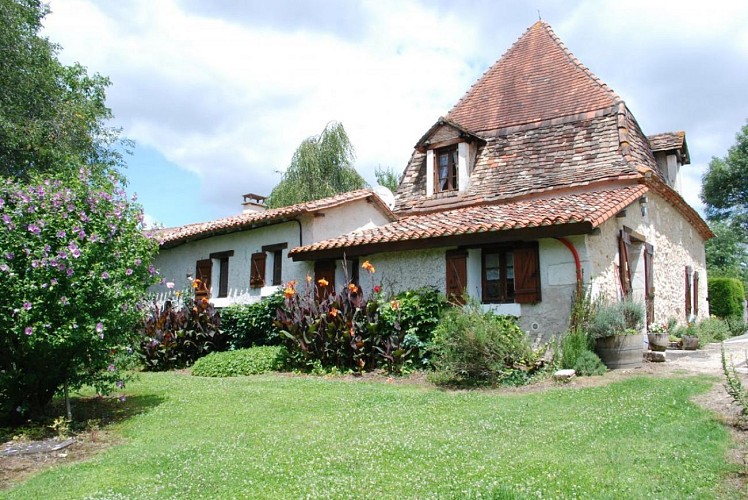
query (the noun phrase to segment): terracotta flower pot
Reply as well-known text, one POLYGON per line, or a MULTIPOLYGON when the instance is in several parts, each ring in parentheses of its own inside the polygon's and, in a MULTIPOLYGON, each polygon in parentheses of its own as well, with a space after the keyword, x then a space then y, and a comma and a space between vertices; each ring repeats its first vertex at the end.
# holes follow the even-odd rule
POLYGON ((652 351, 666 351, 669 344, 669 333, 648 333, 648 337, 649 347, 652 351))

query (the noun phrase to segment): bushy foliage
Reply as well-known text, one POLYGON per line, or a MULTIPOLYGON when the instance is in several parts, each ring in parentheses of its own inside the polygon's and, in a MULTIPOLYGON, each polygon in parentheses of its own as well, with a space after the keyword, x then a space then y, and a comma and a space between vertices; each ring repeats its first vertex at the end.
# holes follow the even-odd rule
POLYGON ((277 314, 277 310, 284 305, 284 293, 280 291, 257 302, 249 304, 234 304, 222 309, 221 314, 221 329, 226 336, 231 349, 240 349, 253 346, 276 345, 281 342, 278 330, 274 324, 277 314))
POLYGON ((724 318, 734 316, 738 316, 742 317, 745 297, 745 293, 742 282, 735 278, 709 278, 708 283, 708 288, 710 313, 718 317, 724 318))
POLYGON ((139 348, 146 370, 158 371, 189 366, 199 358, 211 352, 226 349, 226 336, 220 331, 220 315, 206 298, 198 299, 188 297, 182 304, 174 305, 170 300, 161 305, 155 302, 150 306, 143 320, 140 332, 141 338, 139 348))
POLYGON ((287 363, 288 352, 285 346, 256 346, 251 348, 222 352, 214 352, 197 360, 192 368, 192 375, 210 377, 230 377, 251 375, 282 370, 287 363))
POLYGON ((593 304, 593 309, 587 327, 588 333, 592 339, 600 338, 612 335, 619 335, 637 333, 644 321, 644 309, 641 303, 629 300, 623 300, 623 301, 611 303, 600 302, 593 304))
POLYGON ((595 353, 589 350, 585 350, 578 356, 573 367, 577 374, 583 376, 595 376, 602 375, 607 371, 607 367, 595 353))
POLYGON ((64 181, 44 180, 28 185, 8 179, 0 184, 0 281, 3 285, 4 298, 0 310, 0 414, 18 416, 39 415, 57 390, 67 383, 68 389, 92 383, 100 392, 106 392, 124 381, 117 365, 118 354, 128 349, 133 339, 133 328, 140 316, 137 306, 147 287, 156 281, 155 270, 149 265, 157 247, 155 241, 145 236, 142 230, 142 213, 139 206, 130 201, 115 177, 90 176, 87 170, 81 169, 78 177, 64 181))
MULTIPOLYGON (((748 418, 748 391, 745 390, 733 362, 728 365, 724 348, 722 344, 721 355, 721 362, 725 379, 725 388, 727 392, 733 400, 740 408, 740 418, 744 423, 748 418)), ((748 357, 746 357, 746 364, 748 364, 748 357)))
POLYGON ((730 337, 731 337, 731 332, 726 322, 719 318, 713 317, 705 319, 698 323, 697 328, 700 344, 704 344, 724 341, 730 337))
POLYGON ((491 312, 482 312, 478 305, 471 303, 461 308, 456 307, 446 311, 439 325, 434 331, 433 342, 434 357, 433 361, 434 371, 429 377, 434 383, 445 385, 481 385, 501 383, 505 380, 514 380, 516 371, 526 371, 534 366, 535 356, 525 334, 519 327, 514 317, 496 315, 491 312))
MULTIPOLYGON (((285 303, 278 313, 276 324, 289 351, 292 362, 299 368, 313 370, 354 370, 359 371, 383 368, 391 372, 401 373, 416 364, 422 365, 427 361, 429 337, 444 303, 435 290, 425 289, 403 293, 390 300, 386 300, 380 286, 374 286, 368 297, 360 286, 351 283, 332 293, 320 293, 326 283, 319 288, 309 277, 302 288, 292 281, 285 288, 285 303)), ((367 260, 361 267, 372 275, 376 270, 367 260)))
POLYGON ((404 347, 410 350, 410 357, 418 368, 428 367, 430 362, 430 348, 433 332, 438 325, 443 311, 448 304, 445 299, 435 287, 425 287, 398 293, 392 301, 383 303, 380 309, 379 328, 397 333, 398 337, 402 337, 404 347))
POLYGON ((567 333, 561 340, 561 358, 560 363, 562 368, 567 369, 574 369, 578 359, 584 352, 590 351, 589 341, 587 336, 583 330, 579 329, 575 329, 567 333))

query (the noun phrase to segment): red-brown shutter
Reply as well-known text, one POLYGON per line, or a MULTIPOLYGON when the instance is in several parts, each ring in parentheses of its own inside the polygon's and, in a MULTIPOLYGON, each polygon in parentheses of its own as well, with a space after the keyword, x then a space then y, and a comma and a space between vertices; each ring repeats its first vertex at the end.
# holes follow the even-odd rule
POLYGON ((699 306, 699 273, 694 271, 693 276, 693 312, 694 316, 698 316, 699 306))
POLYGON ((651 244, 645 243, 644 263, 645 265, 645 295, 646 317, 647 326, 654 322, 654 306, 655 290, 654 283, 653 260, 654 247, 651 244))
POLYGON ((316 261, 314 270, 317 293, 318 298, 322 298, 335 291, 335 260, 330 260, 328 261, 316 261), (320 285, 318 281, 322 279, 327 280, 327 285, 320 285))
POLYGON ((691 293, 692 295, 691 280, 691 276, 692 270, 691 266, 686 266, 685 271, 685 313, 687 321, 690 318, 692 310, 691 293))
POLYGON ((195 296, 206 296, 209 294, 211 287, 212 261, 211 259, 197 260, 195 278, 200 280, 200 284, 195 289, 195 296))
POLYGON ((621 289, 623 297, 629 297, 632 289, 631 280, 630 262, 629 258, 630 242, 630 235, 625 231, 621 229, 619 236, 619 270, 621 285, 621 289))
POLYGON ((515 302, 523 304, 538 303, 541 299, 540 273, 539 258, 539 251, 537 242, 526 245, 518 246, 513 249, 514 260, 515 286, 515 302))
POLYGON ((266 256, 265 252, 253 253, 251 259, 250 284, 250 288, 259 288, 265 286, 265 278, 266 256))
POLYGON ((467 253, 464 251, 450 251, 446 253, 446 287, 447 297, 450 302, 458 304, 464 304, 464 295, 467 284, 467 253))

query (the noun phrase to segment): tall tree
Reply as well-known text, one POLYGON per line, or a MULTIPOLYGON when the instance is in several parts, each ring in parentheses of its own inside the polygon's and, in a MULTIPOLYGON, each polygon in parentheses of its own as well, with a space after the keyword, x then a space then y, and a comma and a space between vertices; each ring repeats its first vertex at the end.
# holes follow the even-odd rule
POLYGON ((713 157, 703 178, 701 197, 706 205, 706 213, 715 237, 707 243, 706 251, 707 267, 711 276, 726 276, 740 278, 748 287, 748 124, 736 136, 736 143, 731 147, 724 158, 713 157))
POLYGON ((707 216, 710 221, 727 221, 737 229, 741 230, 744 235, 748 234, 748 125, 744 125, 736 137, 736 143, 730 147, 726 156, 722 158, 713 157, 704 176, 701 197, 705 203, 707 216))
POLYGON ((342 124, 332 121, 325 128, 320 135, 306 138, 295 151, 292 160, 281 181, 272 191, 266 202, 271 209, 314 200, 357 189, 367 187, 367 183, 356 171, 352 165, 356 155, 342 124))
POLYGON ((395 193, 399 186, 399 178, 397 174, 394 169, 390 167, 382 168, 380 166, 375 169, 375 177, 379 185, 386 187, 393 193, 395 193))
POLYGON ((58 46, 39 34, 43 19, 49 10, 40 0, 0 0, 0 175, 28 180, 33 173, 59 172, 67 167, 74 173, 83 163, 93 169, 93 173, 113 172, 115 167, 122 165, 122 157, 115 146, 121 142, 119 131, 105 125, 112 115, 105 103, 105 90, 109 83, 109 79, 97 74, 91 75, 79 64, 64 66, 57 58, 58 46))

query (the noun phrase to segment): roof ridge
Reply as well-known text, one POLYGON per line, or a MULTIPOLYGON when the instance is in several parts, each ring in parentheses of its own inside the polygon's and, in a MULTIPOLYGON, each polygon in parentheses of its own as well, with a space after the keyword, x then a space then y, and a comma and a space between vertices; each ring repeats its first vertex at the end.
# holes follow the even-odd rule
POLYGON ((569 59, 572 63, 585 73, 585 74, 602 88, 611 94, 616 104, 624 100, 609 86, 604 82, 585 65, 577 58, 557 35, 550 25, 543 21, 537 21, 535 25, 540 24, 569 59))
POLYGON ((489 66, 450 109, 445 117, 475 133, 561 116, 611 108, 624 100, 574 55, 545 21, 537 21, 524 32, 499 59, 489 66))

